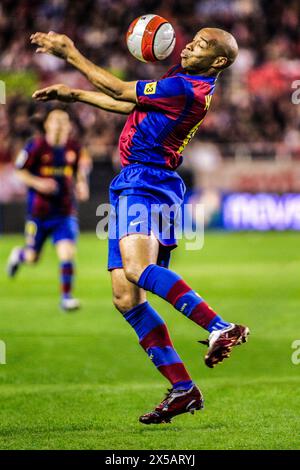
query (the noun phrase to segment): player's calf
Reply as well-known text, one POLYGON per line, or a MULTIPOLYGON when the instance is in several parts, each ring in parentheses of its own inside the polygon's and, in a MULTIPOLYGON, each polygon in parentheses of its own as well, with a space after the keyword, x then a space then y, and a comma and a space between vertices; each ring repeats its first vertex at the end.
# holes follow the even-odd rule
POLYGON ((24 251, 25 262, 29 264, 34 264, 38 262, 39 258, 39 253, 32 249, 28 248, 27 247, 24 251))
POLYGON ((69 261, 63 261, 60 263, 61 293, 61 301, 60 305, 63 310, 67 312, 71 312, 80 309, 80 304, 79 300, 73 297, 72 292, 74 277, 74 264, 71 260, 69 261))

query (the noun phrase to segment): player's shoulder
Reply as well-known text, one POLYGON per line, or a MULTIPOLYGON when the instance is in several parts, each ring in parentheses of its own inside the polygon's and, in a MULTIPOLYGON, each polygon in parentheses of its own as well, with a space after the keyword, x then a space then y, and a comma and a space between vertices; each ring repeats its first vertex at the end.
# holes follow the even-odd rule
POLYGON ((192 75, 187 73, 183 71, 183 72, 179 73, 179 77, 180 76, 189 84, 195 88, 202 91, 210 93, 214 91, 216 81, 216 77, 210 77, 198 75, 192 75))
POLYGON ((192 96, 194 100, 198 102, 205 103, 205 107, 208 100, 209 102, 214 92, 216 79, 215 77, 209 77, 197 75, 191 75, 183 72, 180 76, 181 76, 185 82, 185 86, 188 93, 192 96))
POLYGON ((183 67, 182 69, 181 64, 177 63, 179 64, 172 65, 170 69, 161 77, 162 79, 170 77, 175 76, 179 73, 183 71, 183 67))
POLYGON ((25 168, 26 166, 34 164, 37 160, 41 152, 43 142, 41 138, 36 137, 32 137, 26 141, 23 147, 16 156, 15 163, 16 168, 21 169, 25 168))
POLYGON ((44 146, 46 141, 45 142, 45 138, 42 136, 38 136, 36 137, 32 137, 26 141, 24 148, 26 151, 30 152, 38 150, 44 146))
POLYGON ((38 136, 30 138, 26 141, 22 149, 19 154, 22 162, 24 160, 24 158, 28 159, 29 158, 33 161, 37 161, 37 160, 43 153, 47 145, 45 138, 42 136, 38 136))
POLYGON ((186 89, 185 82, 183 74, 183 70, 180 64, 176 64, 169 69, 158 81, 159 85, 158 92, 161 91, 171 95, 179 95, 186 94, 186 89))
POLYGON ((175 75, 169 76, 163 79, 161 79, 160 83, 166 91, 169 91, 171 95, 172 94, 177 95, 182 94, 186 94, 186 84, 184 78, 184 77, 179 74, 175 75))
POLYGON ((168 86, 174 90, 183 91, 188 94, 192 93, 196 99, 204 95, 208 95, 213 94, 215 87, 216 78, 190 74, 180 65, 182 64, 178 64, 173 66, 166 72, 161 79, 164 82, 165 86, 168 86))

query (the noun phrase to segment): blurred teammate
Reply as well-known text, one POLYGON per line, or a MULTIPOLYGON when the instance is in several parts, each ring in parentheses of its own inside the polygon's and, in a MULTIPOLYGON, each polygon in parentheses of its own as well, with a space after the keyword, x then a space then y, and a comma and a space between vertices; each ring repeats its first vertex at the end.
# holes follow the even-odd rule
POLYGON ((48 115, 44 123, 45 135, 41 138, 32 139, 19 154, 16 161, 17 173, 28 188, 27 219, 25 227, 25 246, 13 248, 9 258, 7 269, 9 276, 14 277, 21 265, 36 263, 39 259, 43 245, 48 237, 52 238, 60 264, 61 300, 60 304, 62 309, 69 311, 78 309, 80 305, 79 301, 72 295, 74 276, 74 266, 75 246, 78 233, 78 223, 76 215, 76 198, 82 201, 87 200, 89 196, 89 190, 87 180, 87 172, 84 167, 83 162, 85 152, 78 143, 69 139, 71 128, 69 115, 64 110, 53 110, 48 115))
MULTIPOLYGON (((82 56, 68 37, 51 32, 47 34, 39 33, 32 35, 31 42, 39 46, 36 52, 48 52, 64 59, 80 70, 101 93, 73 90, 58 84, 36 92, 33 97, 40 100, 59 99, 63 101, 82 101, 110 111, 130 114, 121 135, 119 143, 122 171, 112 182, 110 188, 110 198, 113 208, 111 226, 123 227, 114 234, 110 232, 108 268, 111 272, 114 301, 116 307, 135 330, 141 344, 157 368, 169 381, 172 387, 164 400, 152 411, 140 417, 140 421, 145 424, 167 422, 175 415, 203 408, 203 397, 174 348, 164 321, 147 301, 146 291, 150 291, 166 300, 187 317, 209 332, 208 347, 205 362, 210 368, 228 357, 233 347, 245 341, 249 332, 248 328, 225 321, 210 308, 206 303, 180 276, 168 269, 170 252, 176 245, 174 234, 166 238, 158 226, 150 225, 149 216, 154 205, 161 204, 178 207, 183 201, 185 186, 179 175, 175 171, 182 161, 182 151, 197 131, 209 108, 217 76, 235 61, 238 51, 237 44, 233 36, 223 30, 212 28, 205 28, 200 30, 181 53, 181 64, 174 67, 160 80, 125 82, 92 63, 82 56), (134 219, 126 216, 137 204, 147 209, 134 219)), ((169 219, 170 225, 174 226, 175 220, 169 219)))

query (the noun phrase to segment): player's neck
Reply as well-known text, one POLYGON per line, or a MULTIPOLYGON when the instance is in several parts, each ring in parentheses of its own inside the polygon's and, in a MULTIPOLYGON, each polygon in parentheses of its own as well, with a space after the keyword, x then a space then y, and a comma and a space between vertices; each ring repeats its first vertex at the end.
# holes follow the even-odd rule
POLYGON ((49 145, 55 147, 64 147, 66 144, 68 139, 64 136, 60 136, 48 134, 46 134, 45 137, 46 140, 49 145))
POLYGON ((185 69, 186 73, 190 75, 201 76, 209 77, 213 77, 217 78, 220 72, 217 72, 215 69, 211 68, 212 69, 195 70, 191 70, 185 69))

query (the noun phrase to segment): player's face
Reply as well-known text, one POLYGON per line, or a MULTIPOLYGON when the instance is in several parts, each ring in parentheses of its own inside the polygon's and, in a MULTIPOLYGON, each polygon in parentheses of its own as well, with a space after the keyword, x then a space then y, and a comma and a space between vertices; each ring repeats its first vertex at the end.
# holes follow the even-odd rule
POLYGON ((55 143, 58 145, 63 145, 67 140, 71 130, 71 125, 70 120, 68 114, 63 111, 57 110, 50 112, 45 122, 46 138, 50 141, 55 143))
POLYGON ((209 43, 213 39, 211 36, 204 28, 197 33, 192 42, 188 43, 182 51, 181 54, 181 63, 182 67, 188 71, 195 72, 204 71, 209 69, 216 58, 217 55, 214 47, 209 43))

